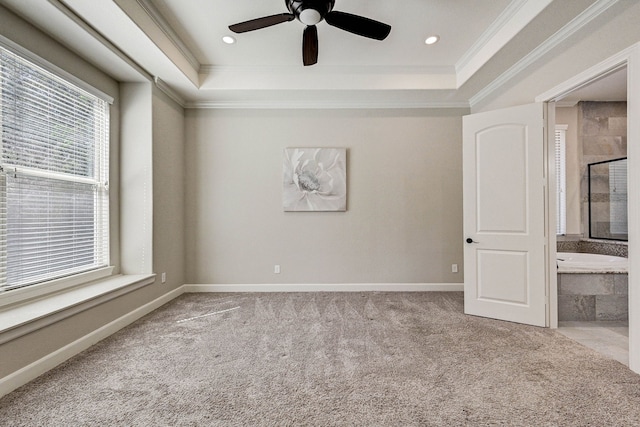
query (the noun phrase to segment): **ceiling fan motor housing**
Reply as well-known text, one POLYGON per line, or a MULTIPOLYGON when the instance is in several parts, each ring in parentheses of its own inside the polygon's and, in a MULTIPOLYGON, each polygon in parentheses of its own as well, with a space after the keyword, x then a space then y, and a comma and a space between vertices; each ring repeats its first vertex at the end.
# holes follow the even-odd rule
POLYGON ((329 12, 333 9, 336 0, 285 0, 285 1, 290 12, 301 22, 306 25, 314 25, 322 21, 329 12))

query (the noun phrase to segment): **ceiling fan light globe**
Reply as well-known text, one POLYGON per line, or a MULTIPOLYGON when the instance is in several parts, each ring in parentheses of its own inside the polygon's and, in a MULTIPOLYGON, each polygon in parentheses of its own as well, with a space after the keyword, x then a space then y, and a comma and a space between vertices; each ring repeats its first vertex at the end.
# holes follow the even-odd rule
POLYGON ((322 16, 320 12, 315 9, 309 8, 301 11, 298 18, 302 23, 308 26, 318 24, 322 20, 322 16))

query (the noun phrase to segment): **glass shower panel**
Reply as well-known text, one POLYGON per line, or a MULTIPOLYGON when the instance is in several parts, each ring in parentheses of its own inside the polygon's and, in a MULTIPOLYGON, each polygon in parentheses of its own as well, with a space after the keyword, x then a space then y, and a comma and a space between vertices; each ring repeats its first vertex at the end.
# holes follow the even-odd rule
POLYGON ((597 239, 628 241, 627 202, 627 158, 613 160, 589 164, 588 169, 589 195, 589 237, 597 239))

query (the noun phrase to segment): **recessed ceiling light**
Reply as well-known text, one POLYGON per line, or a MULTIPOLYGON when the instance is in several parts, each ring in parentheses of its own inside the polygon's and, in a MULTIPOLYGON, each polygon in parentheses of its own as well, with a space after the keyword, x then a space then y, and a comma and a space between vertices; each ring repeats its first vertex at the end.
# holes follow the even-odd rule
POLYGON ((234 37, 230 36, 224 36, 223 38, 222 36, 222 41, 227 44, 233 44, 237 41, 236 40, 234 37))
POLYGON ((425 44, 430 45, 432 45, 436 43, 440 40, 440 37, 437 35, 431 35, 433 36, 429 36, 425 41, 425 44))

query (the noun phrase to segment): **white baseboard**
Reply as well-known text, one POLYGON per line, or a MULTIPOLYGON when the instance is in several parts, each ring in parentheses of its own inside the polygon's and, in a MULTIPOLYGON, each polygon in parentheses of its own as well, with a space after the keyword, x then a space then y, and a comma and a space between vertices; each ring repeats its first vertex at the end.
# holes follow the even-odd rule
POLYGON ((109 336, 184 293, 184 286, 162 296, 92 332, 48 355, 13 373, 1 379, 0 380, 0 397, 1 397, 22 386, 93 345, 109 336))
POLYGON ((197 284, 187 284, 183 286, 185 293, 212 292, 364 292, 371 291, 394 292, 454 292, 463 291, 463 283, 349 283, 347 284, 197 284))

